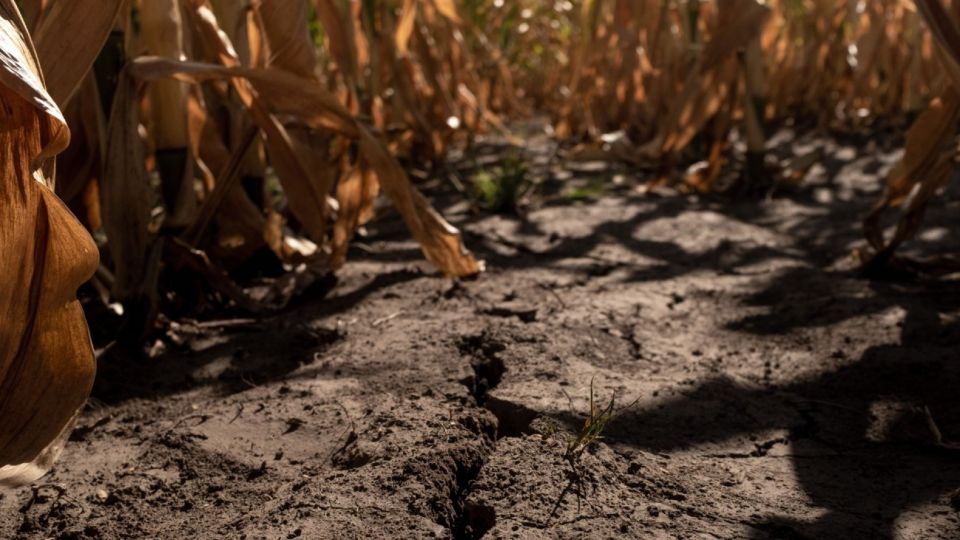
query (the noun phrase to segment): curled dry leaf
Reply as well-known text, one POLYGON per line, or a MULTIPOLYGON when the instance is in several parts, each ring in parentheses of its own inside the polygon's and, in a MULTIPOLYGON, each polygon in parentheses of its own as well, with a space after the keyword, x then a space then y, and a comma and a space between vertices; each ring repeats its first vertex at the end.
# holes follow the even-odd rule
POLYGON ((4 265, 0 285, 0 405, 0 480, 32 481, 46 470, 23 465, 37 459, 63 432, 90 392, 95 368, 92 347, 80 304, 76 299, 76 289, 95 272, 98 252, 89 235, 53 192, 44 165, 69 142, 69 132, 55 101, 45 89, 32 45, 13 0, 0 0, 0 98, 3 129, 0 135, 0 260, 17 263, 4 265))
POLYGON ((328 92, 310 79, 275 68, 263 68, 231 67, 199 62, 181 61, 143 55, 131 61, 131 73, 137 78, 144 81, 172 78, 195 83, 236 77, 248 80, 275 113, 297 116, 298 120, 310 126, 325 128, 355 138, 358 134, 356 122, 348 111, 328 92))
POLYGON ((668 115, 662 153, 667 156, 686 147, 707 122, 718 113, 731 92, 735 92, 740 76, 734 53, 759 35, 770 15, 770 8, 754 0, 722 0, 719 4, 718 31, 706 45, 700 58, 697 70, 691 71, 684 85, 683 93, 672 104, 668 115))
POLYGON ((232 259, 237 262, 246 261, 263 243, 265 221, 259 208, 254 204, 238 182, 226 186, 222 185, 239 173, 229 169, 240 167, 241 154, 248 152, 250 145, 254 143, 255 132, 249 135, 242 135, 236 150, 232 154, 221 138, 219 132, 200 97, 199 88, 193 88, 188 97, 191 153, 195 156, 197 168, 204 180, 207 194, 194 222, 182 235, 190 244, 202 234, 201 226, 207 225, 203 222, 213 217, 206 215, 205 207, 211 204, 212 199, 222 196, 226 204, 220 205, 216 217, 218 236, 213 248, 218 259, 232 259), (245 140, 247 136, 252 137, 248 145, 245 140))
POLYGON ((306 2, 285 2, 274 0, 265 0, 258 4, 257 11, 263 24, 263 30, 270 49, 269 64, 274 67, 304 76, 313 76, 316 63, 315 45, 310 37, 308 29, 308 11, 306 2))
POLYGON ((380 187, 389 198, 400 213, 415 239, 419 242, 427 259, 447 275, 457 277, 472 276, 484 271, 483 262, 476 260, 463 244, 458 230, 447 222, 430 204, 422 194, 411 185, 407 176, 397 161, 390 156, 383 144, 365 129, 361 127, 360 142, 361 151, 371 168, 376 172, 380 187))
MULTIPOLYGON (((175 76, 194 82, 219 78, 228 78, 242 103, 265 136, 265 143, 273 166, 287 195, 291 211, 314 240, 321 241, 326 235, 327 217, 329 213, 329 192, 332 186, 332 176, 314 163, 316 156, 310 152, 302 137, 295 135, 267 109, 258 93, 264 92, 256 84, 271 85, 270 76, 281 77, 288 73, 284 70, 242 67, 239 57, 228 37, 218 26, 216 18, 205 1, 189 0, 185 13, 195 29, 197 38, 220 64, 197 64, 190 70, 184 71, 176 66, 163 68, 158 65, 141 74, 145 79, 175 76), (252 73, 268 76, 265 80, 255 81, 252 73)), ((329 114, 329 109, 340 106, 335 97, 326 94, 321 97, 325 105, 314 119, 319 122, 329 122, 328 128, 334 131, 351 127, 351 115, 340 107, 334 115, 329 114)), ((302 48, 291 44, 297 40, 291 40, 285 47, 281 41, 279 61, 282 65, 302 69, 309 61, 302 48)), ((279 26, 283 25, 283 13, 273 11, 289 4, 275 3, 280 5, 267 11, 267 22, 279 26)), ((312 76, 294 78, 299 82, 305 78, 310 82, 307 87, 319 87, 312 76)), ((254 30, 247 35, 257 35, 254 30)))
MULTIPOLYGON (((318 87, 315 46, 308 30, 308 5, 304 2, 282 2, 273 0, 260 3, 257 10, 261 20, 264 39, 271 51, 268 65, 280 73, 289 73, 311 81, 318 87)), ((292 150, 291 156, 309 172, 307 181, 317 197, 316 220, 320 222, 321 228, 311 231, 313 237, 322 244, 326 239, 327 218, 332 209, 330 194, 337 180, 339 156, 334 150, 335 134, 329 130, 311 130, 304 126, 293 124, 285 126, 289 139, 283 143, 292 150)))

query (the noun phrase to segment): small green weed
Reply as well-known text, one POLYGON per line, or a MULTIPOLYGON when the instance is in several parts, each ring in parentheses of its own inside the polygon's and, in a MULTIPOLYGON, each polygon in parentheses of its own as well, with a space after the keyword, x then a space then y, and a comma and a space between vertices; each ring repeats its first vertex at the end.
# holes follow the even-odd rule
POLYGON ((594 381, 591 378, 589 405, 589 415, 579 433, 568 439, 564 456, 573 466, 579 461, 584 451, 592 444, 602 439, 602 433, 610 421, 614 419, 617 413, 615 407, 616 395, 612 395, 608 404, 604 407, 600 407, 595 400, 594 381))
POLYGON ((518 156, 510 156, 497 166, 489 169, 482 170, 473 177, 474 196, 479 205, 489 211, 496 213, 514 212, 518 210, 521 200, 529 191, 533 185, 528 176, 528 168, 526 162, 518 156))

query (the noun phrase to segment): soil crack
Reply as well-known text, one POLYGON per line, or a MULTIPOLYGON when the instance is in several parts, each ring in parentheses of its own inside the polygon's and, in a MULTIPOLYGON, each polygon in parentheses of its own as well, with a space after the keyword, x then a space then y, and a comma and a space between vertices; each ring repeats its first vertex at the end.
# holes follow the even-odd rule
POLYGON ((483 434, 490 439, 489 449, 480 455, 479 459, 465 467, 458 463, 456 488, 452 494, 455 513, 451 533, 453 538, 459 540, 475 540, 483 537, 496 523, 496 512, 492 506, 468 501, 474 481, 478 478, 483 467, 496 447, 496 440, 503 435, 502 430, 504 424, 503 408, 496 405, 502 401, 489 397, 489 392, 498 386, 507 370, 506 363, 499 355, 508 348, 505 343, 485 331, 479 334, 462 338, 458 343, 460 354, 469 358, 473 374, 460 381, 468 388, 475 401, 475 406, 490 411, 497 419, 495 434, 483 434))
POLYGON ((506 350, 506 344, 491 336, 486 331, 481 334, 462 338, 458 344, 461 354, 470 358, 471 367, 474 373, 461 381, 471 392, 478 406, 483 407, 487 401, 488 393, 499 385, 507 369, 505 363, 498 354, 506 350))

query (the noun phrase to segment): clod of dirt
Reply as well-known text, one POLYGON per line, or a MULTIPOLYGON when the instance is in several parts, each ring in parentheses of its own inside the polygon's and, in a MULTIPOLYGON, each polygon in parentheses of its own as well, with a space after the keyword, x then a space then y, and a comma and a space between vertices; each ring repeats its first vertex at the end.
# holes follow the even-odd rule
POLYGON ((534 420, 538 418, 539 413, 524 406, 494 397, 488 396, 483 407, 492 412, 498 420, 497 439, 505 437, 518 437, 524 435, 534 434, 535 430, 531 426, 534 420))
POLYGON ((331 461, 336 467, 346 470, 355 469, 363 466, 371 462, 374 458, 374 453, 372 448, 368 448, 369 444, 360 441, 356 433, 351 431, 344 446, 332 456, 331 461))
POLYGON ((538 309, 535 307, 515 302, 508 302, 491 306, 481 310, 481 313, 492 316, 506 318, 515 317, 525 323, 531 323, 536 321, 538 316, 538 309))
POLYGON ((481 435, 490 440, 495 440, 498 435, 498 423, 489 418, 489 416, 467 415, 459 418, 458 423, 474 434, 481 435))
POLYGON ((257 467, 250 470, 246 476, 247 481, 252 480, 259 478, 263 476, 267 473, 267 463, 264 461, 257 467))
POLYGON ((305 421, 299 418, 294 417, 286 420, 287 429, 282 434, 286 435, 294 432, 301 428, 305 423, 305 421))

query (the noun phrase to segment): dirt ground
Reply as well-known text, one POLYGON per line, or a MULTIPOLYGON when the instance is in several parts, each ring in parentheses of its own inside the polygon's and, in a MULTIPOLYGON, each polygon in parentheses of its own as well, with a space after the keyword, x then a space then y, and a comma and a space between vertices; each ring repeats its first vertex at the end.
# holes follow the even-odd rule
MULTIPOLYGON (((180 326, 179 341, 155 358, 130 362, 117 353, 104 354, 95 394, 54 471, 34 487, 0 493, 0 538, 863 538, 960 539, 960 452, 934 445, 925 406, 946 439, 960 439, 960 285, 868 281, 858 278, 850 251, 860 244, 859 219, 877 198, 881 176, 899 154, 864 140, 836 141, 808 137, 791 142, 795 151, 821 146, 827 152, 801 188, 782 189, 763 204, 638 192, 631 174, 582 164, 556 171, 524 218, 479 214, 452 197, 443 208, 490 270, 474 282, 451 283, 429 269, 393 214, 375 223, 351 251, 351 261, 326 296, 307 297, 267 320, 180 326), (564 457, 568 439, 583 426, 591 385, 604 405, 613 394, 623 409, 573 467, 564 457), (588 201, 575 201, 562 190, 601 179, 612 186, 588 201)), ((922 251, 953 245, 960 198, 950 194, 931 213, 928 227, 912 249, 922 251)))

